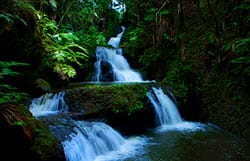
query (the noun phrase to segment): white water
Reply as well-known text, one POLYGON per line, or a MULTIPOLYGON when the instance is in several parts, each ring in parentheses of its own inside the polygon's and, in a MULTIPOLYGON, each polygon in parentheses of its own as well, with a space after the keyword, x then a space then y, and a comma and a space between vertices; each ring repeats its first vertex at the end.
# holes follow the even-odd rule
POLYGON ((95 63, 95 73, 92 79, 94 81, 98 82, 102 81, 103 77, 101 63, 106 62, 111 65, 110 66, 112 71, 109 71, 113 78, 112 82, 113 81, 124 82, 142 82, 143 80, 141 75, 137 72, 132 69, 131 68, 128 62, 123 55, 122 50, 123 49, 118 48, 123 34, 125 30, 125 26, 122 26, 122 32, 118 34, 117 35, 116 37, 112 37, 107 43, 115 48, 111 49, 103 47, 97 47, 96 50, 96 56, 97 60, 95 63))
POLYGON ((138 145, 143 143, 142 139, 138 137, 137 139, 127 139, 123 138, 120 134, 109 126, 103 123, 99 122, 92 122, 76 121, 75 123, 76 127, 74 129, 74 133, 71 134, 67 140, 62 143, 63 145, 66 158, 67 161, 106 161, 109 157, 113 157, 123 155, 128 157, 136 153, 134 150, 138 145))
POLYGON ((103 47, 97 47, 96 52, 97 62, 96 60, 95 67, 95 75, 94 75, 92 80, 97 82, 101 81, 102 77, 102 73, 101 62, 107 62, 111 65, 113 77, 114 81, 127 82, 139 82, 143 81, 143 80, 140 74, 131 69, 129 64, 125 58, 123 57, 121 49, 110 49, 103 47))
MULTIPOLYGON (((99 122, 94 122, 74 121, 75 126, 72 133, 62 143, 65 155, 67 161, 106 161, 115 160, 120 161, 134 156, 138 153, 140 153, 144 145, 148 144, 146 139, 139 137, 135 137, 126 139, 123 137, 116 131, 106 124, 99 122)), ((97 62, 96 60, 95 67, 96 71, 92 81, 100 82, 102 75, 101 64, 102 60, 111 64, 114 80, 120 82, 144 82, 140 74, 131 69, 127 61, 122 54, 122 49, 118 49, 121 39, 126 27, 122 27, 122 32, 111 38, 107 43, 113 47, 113 49, 109 49, 104 47, 97 47, 96 52, 97 62)), ((155 109, 158 121, 161 126, 168 125, 160 129, 164 131, 174 129, 184 130, 189 129, 202 129, 195 123, 183 122, 176 106, 170 98, 166 95, 164 93, 161 88, 154 88, 146 94, 155 109)), ((52 94, 49 93, 33 100, 30 106, 30 110, 34 116, 38 116, 68 111, 68 108, 63 99, 64 93, 52 94)), ((133 157, 137 160, 141 160, 140 157, 133 157)), ((159 155, 157 150, 153 149, 157 155, 159 155)), ((164 159, 165 155, 161 158, 157 157, 161 160, 164 159)), ((114 0, 112 1, 115 3, 118 1, 114 0)), ((146 152, 143 156, 147 156, 146 152)), ((148 159, 141 159, 144 161, 148 159)), ((161 148, 162 150, 167 148, 161 148)), ((156 146, 160 145, 160 143, 156 146)))
POLYGON ((47 93, 43 95, 38 98, 34 98, 31 103, 29 107, 29 109, 33 116, 37 117, 50 114, 55 114, 59 112, 66 112, 68 111, 68 107, 65 102, 63 98, 64 96, 64 92, 60 92, 56 93, 47 93))
POLYGON ((119 13, 119 17, 122 18, 123 13, 127 12, 126 11, 126 6, 124 2, 125 1, 119 0, 112 0, 111 3, 111 9, 112 9, 117 12, 119 13))
POLYGON ((114 48, 118 48, 123 34, 125 30, 125 27, 123 26, 121 26, 122 32, 116 35, 116 37, 111 37, 108 42, 108 45, 110 45, 114 47, 114 48))
POLYGON ((182 119, 175 104, 173 102, 163 91, 161 88, 158 88, 152 87, 152 91, 148 91, 147 95, 155 110, 158 123, 161 125, 165 125, 181 123, 182 121, 182 119))
MULTIPOLYGON (((62 141, 62 145, 64 149, 65 157, 67 161, 106 161, 110 159, 119 158, 124 158, 131 157, 137 153, 139 148, 140 150, 146 142, 144 138, 138 137, 132 137, 127 139, 122 136, 110 126, 104 123, 100 122, 73 121, 73 125, 71 124, 72 120, 67 120, 70 126, 74 126, 72 133, 67 136, 65 136, 66 140, 62 141)), ((54 93, 48 93, 38 98, 33 99, 29 109, 33 115, 38 118, 41 116, 46 116, 50 114, 58 114, 62 112, 68 112, 68 107, 64 100, 64 92, 54 93)))
POLYGON ((79 121, 75 122, 76 126, 74 129, 75 133, 70 134, 70 138, 62 143, 64 148, 66 159, 69 161, 93 161, 96 156, 107 153, 110 151, 119 149, 119 148, 123 143, 124 145, 125 140, 120 134, 104 123, 96 122, 89 123, 90 122, 88 122, 79 121))

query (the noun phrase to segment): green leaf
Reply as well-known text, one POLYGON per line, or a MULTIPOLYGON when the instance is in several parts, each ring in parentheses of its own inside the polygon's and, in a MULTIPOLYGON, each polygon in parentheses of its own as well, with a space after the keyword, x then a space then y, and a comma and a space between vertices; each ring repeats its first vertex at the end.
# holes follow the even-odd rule
POLYGON ((75 76, 76 75, 76 71, 75 70, 72 66, 65 64, 56 64, 56 66, 54 68, 55 71, 59 73, 67 76, 71 78, 75 76))
POLYGON ((50 5, 54 8, 57 8, 57 2, 54 0, 49 0, 50 5))
POLYGON ((160 13, 161 16, 165 16, 169 14, 171 12, 168 10, 162 10, 160 13))
POLYGON ((14 24, 13 15, 11 14, 0 14, 0 19, 3 19, 9 23, 14 24))
POLYGON ((144 19, 144 21, 154 21, 155 19, 155 14, 149 14, 151 15, 147 15, 144 19))
POLYGON ((231 63, 244 64, 250 64, 250 56, 245 56, 247 57, 239 57, 234 59, 230 61, 231 63))
POLYGON ((79 41, 79 38, 75 35, 71 33, 60 33, 58 34, 62 41, 64 39, 67 41, 71 41, 75 40, 79 41))
POLYGON ((13 123, 13 125, 22 126, 23 124, 23 122, 21 121, 17 121, 13 123))

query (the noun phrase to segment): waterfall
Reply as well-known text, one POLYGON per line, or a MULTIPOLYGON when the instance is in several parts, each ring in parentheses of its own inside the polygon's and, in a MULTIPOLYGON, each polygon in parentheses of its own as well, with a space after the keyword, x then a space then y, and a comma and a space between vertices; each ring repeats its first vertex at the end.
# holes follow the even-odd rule
POLYGON ((160 125, 173 124, 179 123, 182 122, 182 118, 181 118, 177 108, 173 101, 165 94, 161 88, 158 88, 152 87, 152 90, 147 93, 147 95, 155 110, 156 114, 157 121, 160 125))
POLYGON ((96 70, 95 74, 92 79, 94 81, 98 81, 96 82, 103 81, 115 81, 134 82, 139 82, 143 81, 143 80, 140 74, 134 71, 130 68, 129 64, 122 54, 122 50, 120 49, 110 49, 103 47, 97 47, 96 52, 97 62, 96 60, 95 66, 95 70, 96 70))
POLYGON ((75 123, 76 127, 74 129, 74 133, 71 134, 67 140, 62 143, 65 152, 66 160, 69 161, 92 161, 99 155, 101 155, 107 153, 111 151, 118 150, 121 146, 121 145, 125 143, 125 139, 117 132, 114 130, 109 126, 103 123, 97 122, 92 122, 76 121, 75 123))
POLYGON ((117 33, 116 37, 111 37, 108 42, 108 45, 110 45, 114 47, 114 48, 118 48, 123 34, 125 30, 125 27, 123 26, 121 26, 122 31, 118 34, 117 33))
POLYGON ((112 0, 111 4, 111 8, 119 13, 123 12, 121 11, 126 12, 126 7, 125 3, 120 0, 112 0))
POLYGON ((129 64, 128 62, 123 55, 122 51, 123 50, 118 48, 122 36, 125 29, 126 28, 122 26, 122 32, 118 34, 117 35, 116 37, 112 37, 107 43, 115 48, 110 49, 105 47, 100 46, 96 48, 96 56, 97 60, 94 65, 95 67, 95 72, 92 78, 92 81, 98 82, 102 81, 109 81, 130 82, 142 82, 143 80, 140 74, 140 73, 137 72, 131 69, 129 64))
POLYGON ((60 140, 64 150, 65 157, 67 161, 92 161, 96 160, 102 161, 107 160, 104 158, 125 158, 135 154, 137 151, 135 150, 140 148, 146 143, 144 139, 140 137, 132 137, 126 139, 122 136, 115 130, 107 124, 99 122, 75 121, 70 117, 68 107, 64 100, 64 92, 60 92, 56 93, 49 93, 45 94, 38 98, 34 98, 31 103, 29 107, 30 112, 38 119, 44 119, 46 116, 46 122, 50 128, 52 133, 60 140), (63 118, 57 116, 56 114, 59 114, 63 112, 64 113, 63 118), (48 115, 53 114, 55 115, 48 115), (38 117, 43 116, 45 117, 38 117))
POLYGON ((54 114, 58 113, 59 112, 66 112, 68 111, 68 107, 64 101, 64 99, 63 98, 65 93, 63 92, 60 92, 56 93, 47 93, 43 95, 38 98, 34 98, 31 103, 29 107, 29 109, 33 116, 38 117, 43 115, 54 114))

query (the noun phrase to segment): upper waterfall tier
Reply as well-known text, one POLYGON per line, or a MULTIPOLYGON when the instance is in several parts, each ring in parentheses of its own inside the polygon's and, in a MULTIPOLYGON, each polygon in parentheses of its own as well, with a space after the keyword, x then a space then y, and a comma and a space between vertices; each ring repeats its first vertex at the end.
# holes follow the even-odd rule
POLYGON ((110 49, 103 47, 97 47, 96 52, 97 62, 96 60, 95 67, 95 73, 92 79, 92 81, 98 81, 96 82, 103 81, 113 81, 132 82, 139 82, 143 81, 143 80, 140 74, 131 69, 126 59, 123 57, 121 49, 110 49))
POLYGON ((111 37, 109 41, 108 40, 108 45, 110 45, 114 47, 114 48, 118 48, 119 47, 122 36, 125 30, 125 27, 123 26, 121 26, 122 31, 118 34, 117 33, 116 37, 111 37))
POLYGON ((95 67, 95 72, 92 78, 92 81, 97 82, 109 82, 113 81, 120 82, 142 82, 143 80, 140 74, 140 73, 137 72, 131 69, 129 64, 125 58, 122 53, 122 49, 118 48, 123 34, 125 30, 125 26, 121 26, 122 31, 114 37, 113 38, 112 36, 108 42, 108 44, 114 47, 112 49, 104 47, 98 46, 96 49, 96 56, 97 60, 94 65, 95 67))

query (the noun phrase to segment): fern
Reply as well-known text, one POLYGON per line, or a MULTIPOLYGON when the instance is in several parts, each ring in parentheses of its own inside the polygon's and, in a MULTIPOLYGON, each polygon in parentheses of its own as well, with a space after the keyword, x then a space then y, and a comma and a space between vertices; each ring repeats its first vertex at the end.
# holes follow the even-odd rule
POLYGON ((14 24, 13 15, 11 14, 5 13, 7 14, 0 14, 0 19, 3 19, 7 22, 11 24, 14 24))
POLYGON ((46 58, 45 59, 45 63, 61 76, 62 79, 66 79, 74 77, 76 75, 76 71, 75 70, 71 65, 75 63, 81 66, 80 60, 87 60, 88 56, 88 50, 78 44, 79 38, 72 32, 60 32, 55 21, 49 19, 47 15, 37 12, 39 18, 40 16, 40 19, 38 23, 38 28, 42 33, 45 39, 44 38, 43 44, 45 47, 47 53, 48 53, 46 58))
POLYGON ((59 74, 63 80, 64 79, 65 79, 69 77, 71 78, 75 76, 76 75, 76 71, 75 70, 72 66, 65 64, 56 64, 55 68, 54 66, 54 71, 58 73, 59 73, 59 74))
POLYGON ((23 63, 12 61, 7 62, 9 61, 0 61, 0 70, 1 68, 0 73, 0 79, 3 79, 5 75, 6 76, 15 76, 21 74, 19 73, 18 73, 12 70, 10 67, 15 66, 26 66, 30 64, 24 63, 23 63))
POLYGON ((17 93, 18 89, 8 84, 5 84, 3 80, 5 78, 11 76, 17 76, 21 74, 19 73, 14 71, 11 67, 21 66, 25 66, 29 65, 27 63, 23 63, 12 61, 0 61, 0 84, 1 82, 0 89, 0 104, 6 103, 9 102, 19 102, 28 97, 28 94, 19 92, 18 91, 17 93))
POLYGON ((250 41, 250 37, 246 37, 248 38, 245 38, 235 41, 235 51, 236 53, 240 53, 249 52, 249 47, 250 49, 249 45, 250 41))

